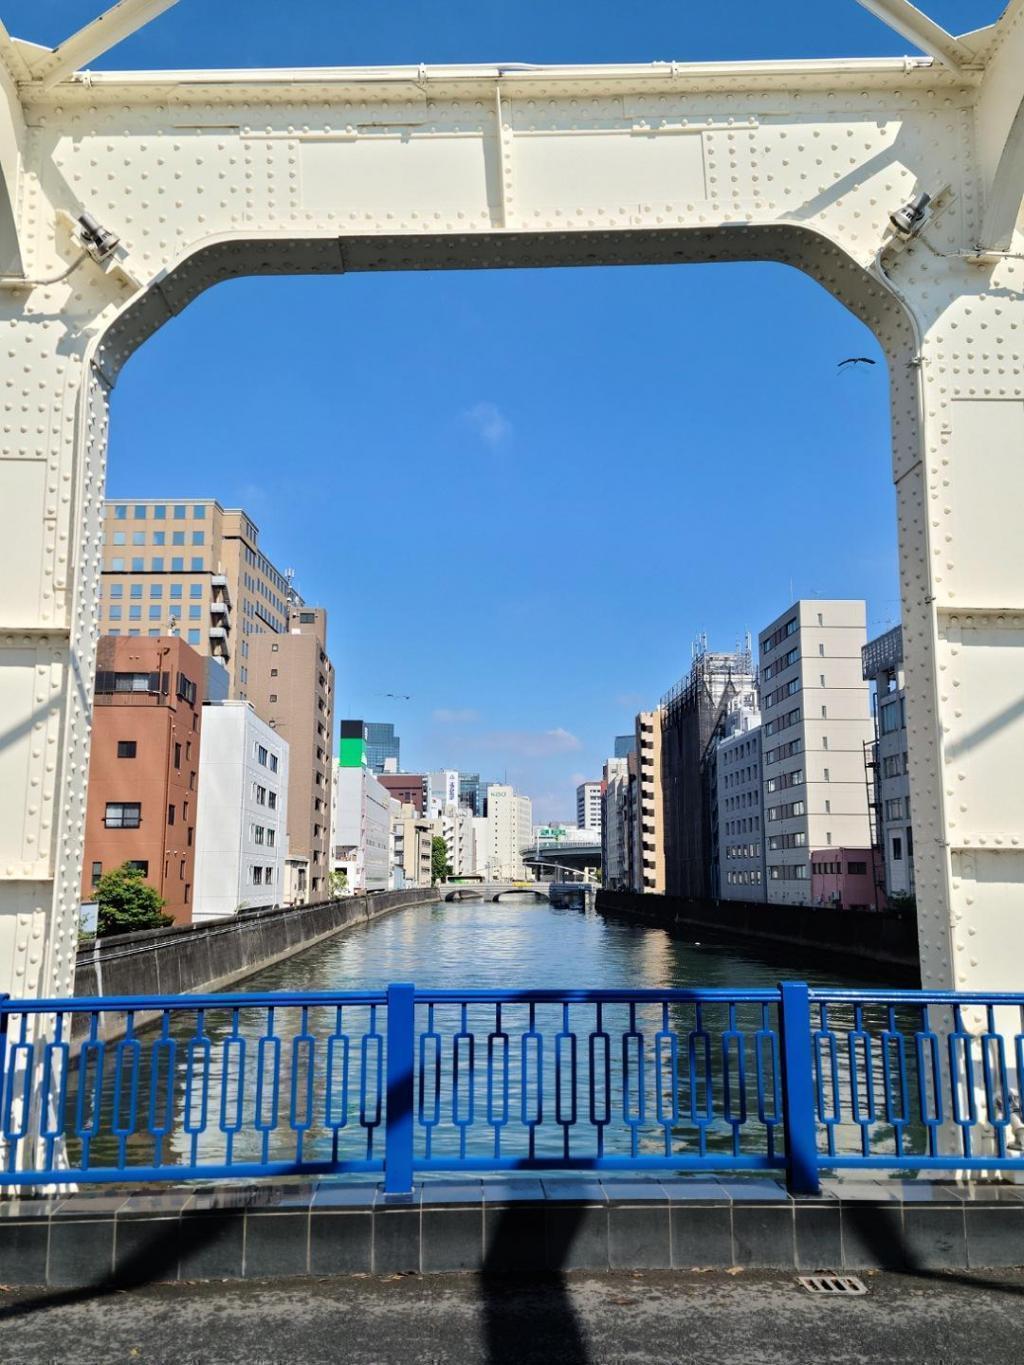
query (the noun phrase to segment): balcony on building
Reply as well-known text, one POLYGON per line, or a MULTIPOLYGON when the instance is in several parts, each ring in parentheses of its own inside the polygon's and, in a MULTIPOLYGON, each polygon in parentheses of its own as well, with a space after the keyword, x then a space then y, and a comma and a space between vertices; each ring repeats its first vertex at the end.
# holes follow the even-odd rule
POLYGON ((230 590, 229 581, 227 575, 222 573, 215 573, 211 575, 211 586, 215 594, 220 593, 220 601, 230 606, 230 590))

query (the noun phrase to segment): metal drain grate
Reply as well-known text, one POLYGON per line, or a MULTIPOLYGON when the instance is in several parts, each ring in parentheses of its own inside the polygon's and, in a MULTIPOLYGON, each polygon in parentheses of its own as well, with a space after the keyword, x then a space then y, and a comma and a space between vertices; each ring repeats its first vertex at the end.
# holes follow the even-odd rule
POLYGON ((840 1296, 859 1296, 867 1293, 867 1287, 860 1278, 853 1276, 823 1275, 801 1276, 798 1283, 810 1293, 840 1296))

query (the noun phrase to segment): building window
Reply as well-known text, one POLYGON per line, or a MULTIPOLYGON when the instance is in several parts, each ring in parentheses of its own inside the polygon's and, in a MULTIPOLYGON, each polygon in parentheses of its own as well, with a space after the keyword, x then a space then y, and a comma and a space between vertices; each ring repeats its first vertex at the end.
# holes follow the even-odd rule
POLYGON ((193 546, 203 546, 205 543, 205 535, 204 531, 198 530, 192 532, 192 542, 193 546))
POLYGON ((131 560, 131 572, 145 572, 145 562, 143 557, 133 557, 131 560))
POLYGON ((160 520, 166 519, 166 505, 156 504, 153 510, 155 519, 160 520))
POLYGON ((108 610, 109 619, 112 621, 118 621, 122 620, 122 607, 118 604, 111 604, 108 610))
POLYGON ((267 791, 265 787, 257 784, 254 788, 254 794, 257 805, 267 805, 267 791))
POLYGON ((166 543, 166 533, 162 531, 156 531, 152 533, 152 542, 155 547, 163 547, 166 543))
POLYGON ((204 558, 200 556, 198 557, 191 557, 190 564, 190 568, 192 572, 202 572, 204 568, 204 558))
POLYGON ((264 880, 265 884, 270 885, 273 881, 273 874, 274 870, 272 866, 266 866, 264 869, 264 880))
POLYGON ((172 534, 172 544, 175 546, 179 546, 183 547, 185 544, 185 533, 182 531, 174 531, 172 534))
POLYGON ((270 754, 269 759, 269 765, 271 772, 278 773, 279 763, 278 758, 275 754, 270 754))
POLYGON ((276 809, 277 805, 277 793, 271 790, 267 795, 267 804, 269 809, 276 809))
POLYGON ((255 885, 262 885, 263 877, 263 870, 261 866, 253 865, 252 868, 252 883, 255 885))
POLYGON ((132 534, 132 542, 133 546, 144 546, 146 543, 146 536, 144 531, 134 531, 132 534))
POLYGON ((279 670, 276 668, 271 668, 270 673, 270 677, 275 677, 279 676, 279 670))
POLYGON ((200 643, 200 637, 201 633, 199 629, 191 628, 187 632, 187 642, 191 645, 196 645, 200 643))
POLYGON ((851 861, 847 863, 847 874, 863 876, 867 874, 867 865, 866 861, 851 861))
POLYGON ((892 798, 885 801, 885 818, 888 820, 899 820, 904 818, 903 798, 892 798))
POLYGON ((175 520, 182 520, 186 519, 186 507, 183 505, 175 505, 173 509, 173 515, 175 520))
POLYGON ((172 600, 180 600, 183 595, 183 589, 182 584, 170 584, 169 595, 172 600))
POLYGON ((159 621, 162 614, 162 608, 160 604, 153 604, 148 609, 148 619, 151 621, 159 621))
POLYGON ((111 561, 111 569, 116 572, 123 572, 125 567, 125 559, 122 557, 114 557, 111 561))
POLYGON ((122 599, 124 594, 123 591, 123 584, 112 582, 109 586, 108 595, 113 599, 122 599))
POLYGON ((167 826, 174 826, 175 822, 175 808, 174 804, 169 804, 167 810, 167 826))
POLYGON ((172 556, 170 563, 172 573, 179 573, 184 572, 184 560, 182 556, 172 556))
POLYGON ((124 546, 126 543, 126 533, 122 531, 115 531, 112 536, 112 543, 116 546, 124 546))
POLYGON ((149 875, 149 864, 148 860, 129 860, 127 865, 139 871, 144 878, 149 875))
POLYGON ((265 829, 263 826, 255 825, 253 827, 253 842, 257 845, 263 845, 265 841, 265 829))
POLYGON ((121 828, 130 829, 139 828, 141 821, 141 802, 107 802, 105 808, 104 824, 106 828, 121 828))
POLYGON ((92 885, 95 887, 102 875, 102 863, 97 861, 92 863, 91 868, 91 877, 92 885))
POLYGON ((201 505, 194 505, 193 510, 193 518, 199 520, 204 520, 206 511, 205 505, 199 504, 201 505))
POLYGON ((272 704, 277 703, 278 699, 278 694, 270 693, 268 701, 272 704))
POLYGON ((272 828, 266 828, 266 840, 267 846, 271 847, 275 846, 276 840, 276 831, 272 828))
POLYGON ((183 881, 186 874, 186 859, 181 857, 179 865, 179 879, 183 881))
POLYGON ((120 520, 126 519, 127 515, 127 505, 116 505, 114 508, 114 518, 120 520))
POLYGON ((174 747, 174 765, 175 769, 180 769, 182 752, 182 747, 180 742, 175 742, 174 747))
POLYGON ((201 598, 203 594, 203 587, 202 583, 192 583, 189 587, 189 598, 194 599, 201 598))
POLYGON ((257 762, 263 766, 267 766, 268 760, 268 751, 266 747, 257 743, 255 747, 255 751, 257 762))
POLYGON ((117 759, 134 759, 137 755, 137 741, 133 740, 119 740, 117 743, 117 759))

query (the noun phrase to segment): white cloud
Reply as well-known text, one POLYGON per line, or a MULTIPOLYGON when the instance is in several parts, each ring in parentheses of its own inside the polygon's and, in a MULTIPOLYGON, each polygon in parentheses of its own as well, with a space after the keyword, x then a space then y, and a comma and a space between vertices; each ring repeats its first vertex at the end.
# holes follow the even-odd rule
POLYGON ((471 708, 436 708, 431 715, 435 723, 447 725, 469 724, 479 719, 479 712, 471 708))
POLYGON ((521 757, 536 758, 570 752, 582 749, 582 741, 564 728, 559 727, 542 732, 520 731, 494 731, 481 736, 479 742, 482 747, 492 750, 498 750, 521 757))
POLYGON ((494 403, 487 401, 481 401, 461 414, 461 420, 475 431, 486 444, 496 447, 507 439, 512 433, 512 426, 510 422, 494 403))

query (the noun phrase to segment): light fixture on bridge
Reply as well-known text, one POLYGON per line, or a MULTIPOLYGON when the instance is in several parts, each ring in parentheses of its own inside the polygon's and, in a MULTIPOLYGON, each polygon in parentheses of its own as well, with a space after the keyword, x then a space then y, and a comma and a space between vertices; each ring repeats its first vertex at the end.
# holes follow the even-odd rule
POLYGON ((120 238, 114 233, 102 227, 94 217, 87 212, 83 212, 77 219, 79 234, 82 244, 94 259, 100 264, 111 255, 119 244, 120 238))
POLYGON ((906 237, 913 237, 919 232, 925 221, 927 208, 931 200, 931 196, 925 192, 921 191, 902 207, 890 215, 890 222, 897 232, 906 237))

